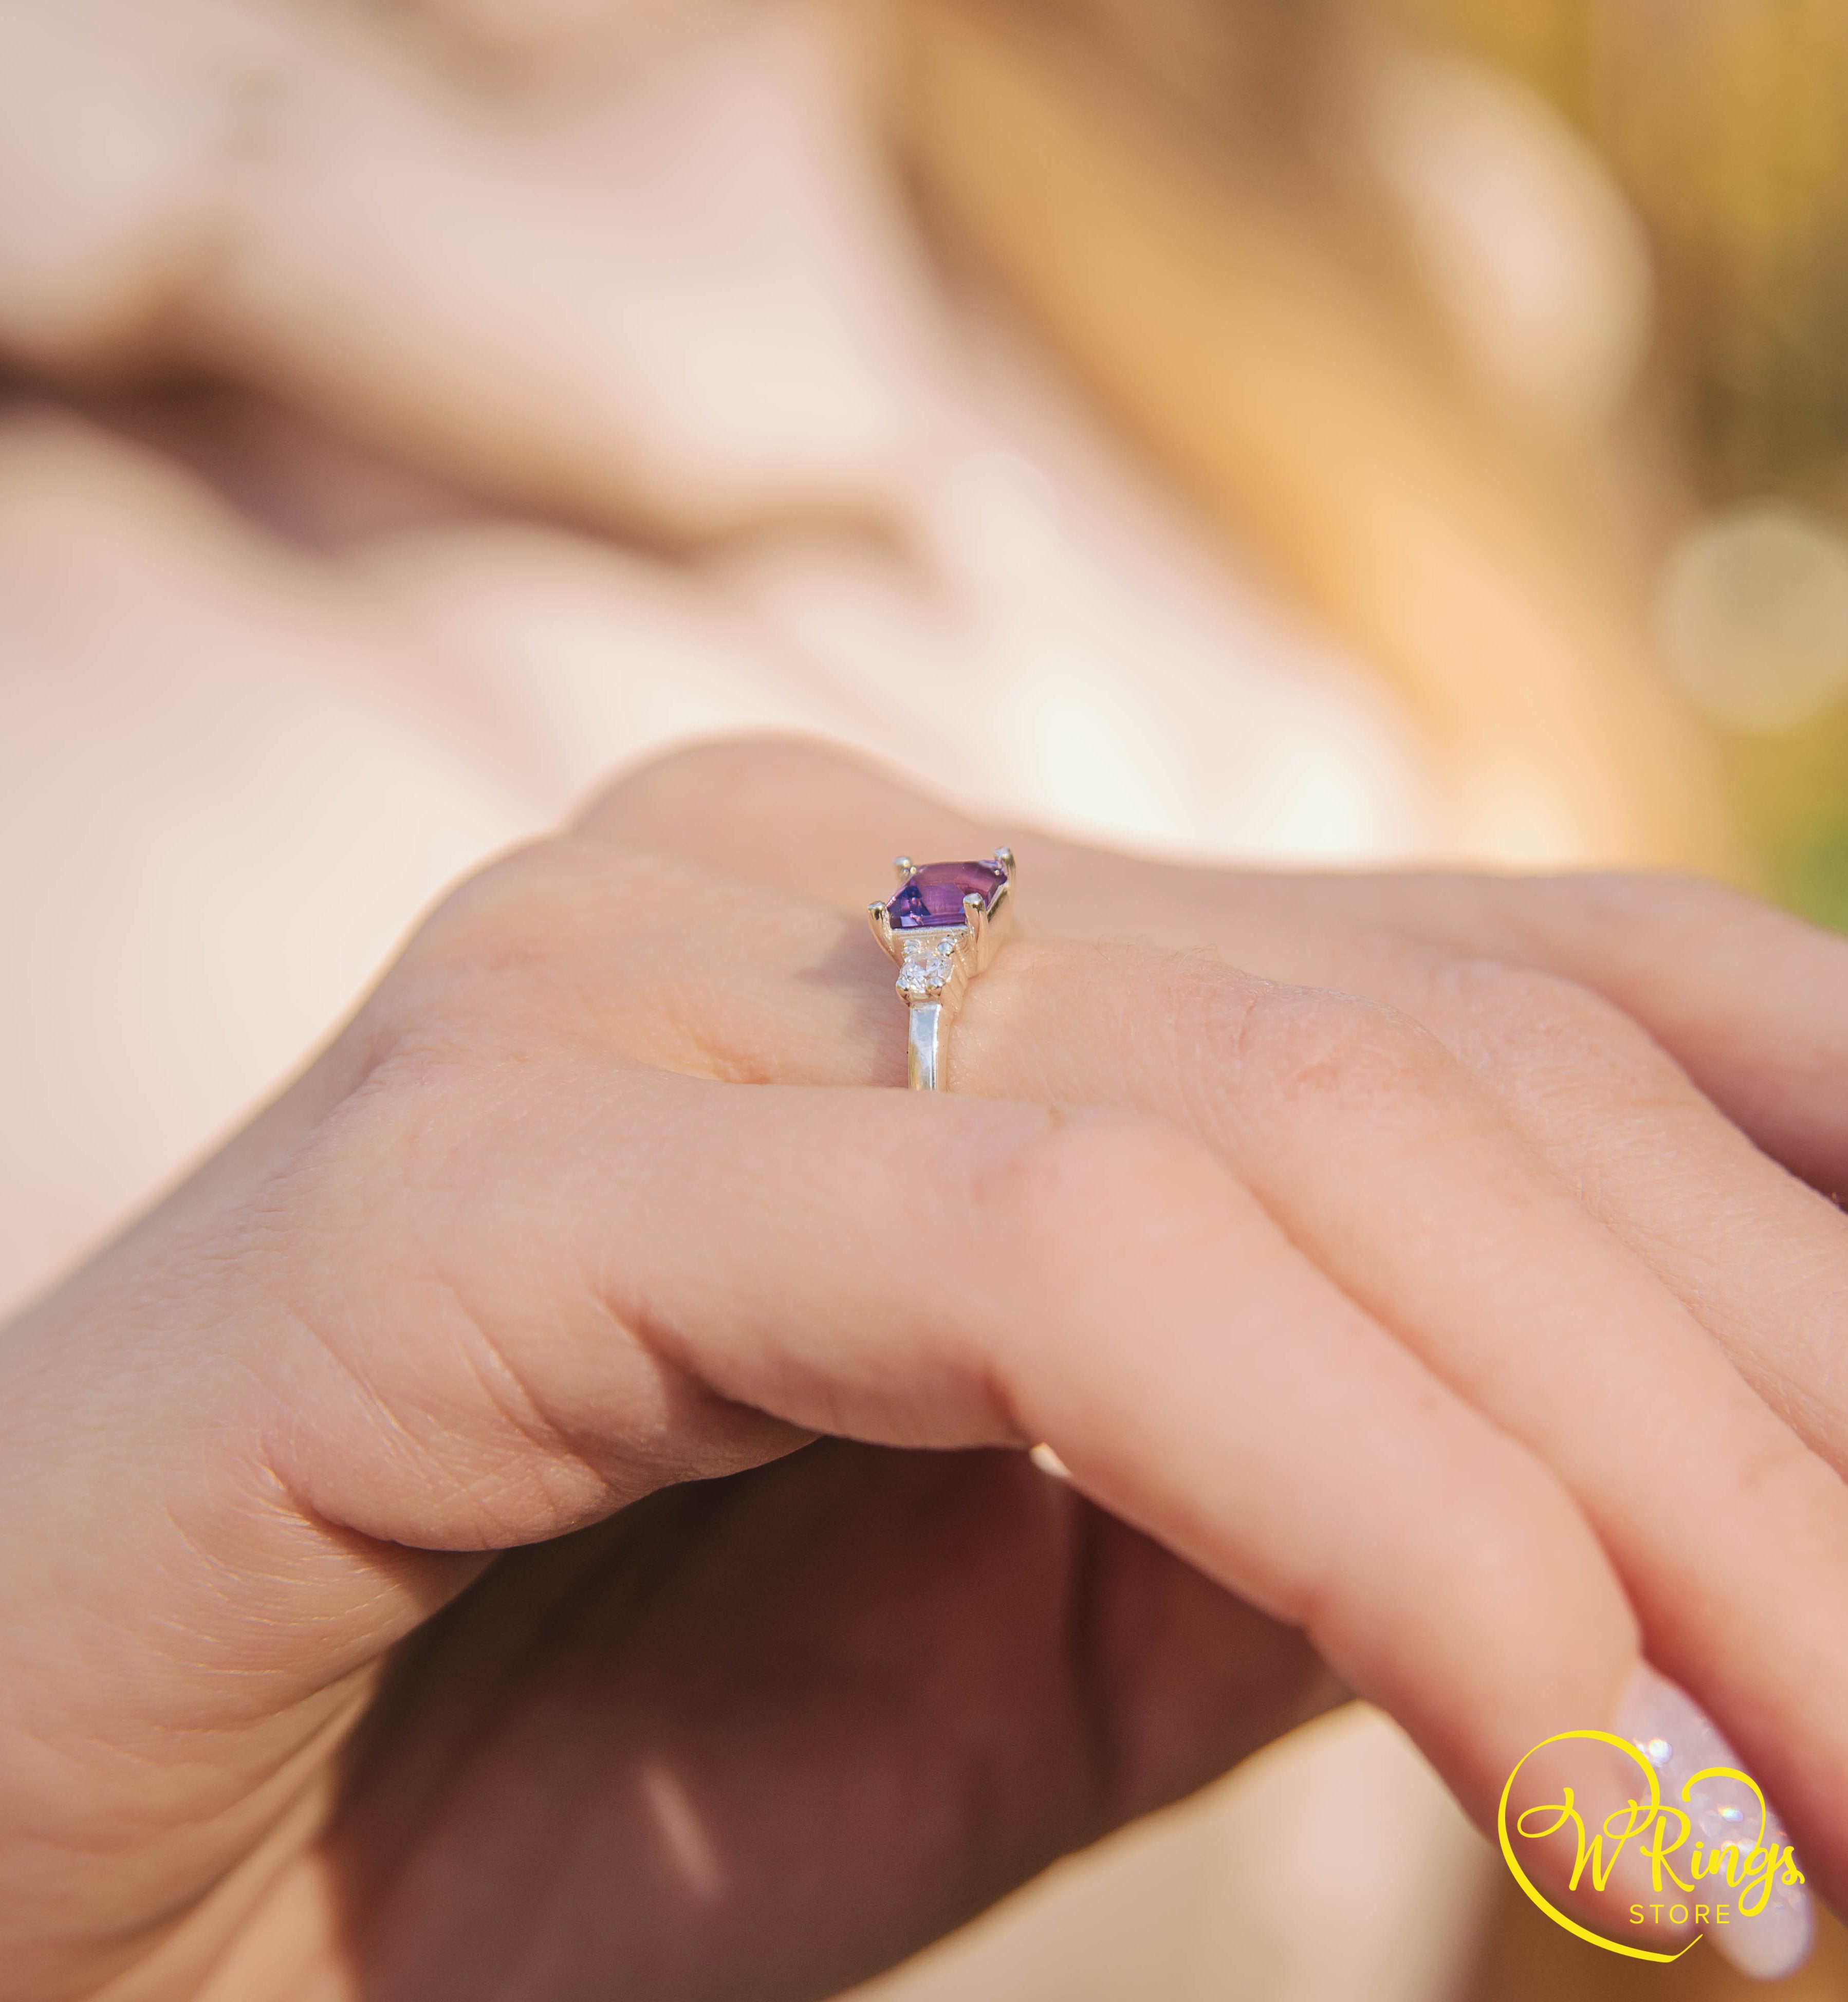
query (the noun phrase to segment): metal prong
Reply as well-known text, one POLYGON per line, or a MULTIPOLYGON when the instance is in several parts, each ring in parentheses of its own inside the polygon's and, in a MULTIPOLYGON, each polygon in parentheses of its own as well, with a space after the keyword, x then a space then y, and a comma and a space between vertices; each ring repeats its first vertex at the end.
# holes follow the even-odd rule
POLYGON ((901 888, 917 874, 918 867, 908 856, 894 858, 893 866, 897 877, 898 885, 901 888))
POLYGON ((970 892, 961 899, 964 922, 967 927, 970 947, 979 966, 988 930, 989 914, 982 898, 978 893, 970 892))
POLYGON ((873 934, 887 954, 894 957, 898 956, 894 949, 893 933, 887 907, 884 902, 874 902, 868 906, 869 922, 873 934))
POLYGON ((1011 880, 1016 871, 1016 858, 1010 847, 1002 846, 994 851, 993 859, 1001 869, 1005 877, 1011 880))

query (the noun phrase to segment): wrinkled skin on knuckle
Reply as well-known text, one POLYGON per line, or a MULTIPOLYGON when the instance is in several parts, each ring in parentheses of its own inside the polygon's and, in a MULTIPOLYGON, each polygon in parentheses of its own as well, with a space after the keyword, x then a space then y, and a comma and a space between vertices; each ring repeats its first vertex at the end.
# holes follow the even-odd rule
POLYGON ((563 839, 548 839, 503 856, 452 891, 421 923, 361 1013, 360 1023, 381 1054, 447 1047, 502 1053, 525 1041, 549 1044, 591 1034, 598 1013, 588 988, 639 896, 634 869, 621 852, 563 839))
MULTIPOLYGON (((494 1549, 567 1532, 668 1482, 752 1463, 788 1447, 787 1428, 725 1403, 621 1321, 570 1227, 569 1189, 608 1111, 569 1059, 483 1063, 455 1049, 409 1045, 378 1066, 253 1195, 246 1211, 246 1241, 259 1245, 265 1312, 248 1358, 267 1396, 263 1423, 270 1459, 288 1491, 319 1515, 372 1537, 427 1548, 494 1549)), ((621 1263, 623 1223, 619 1184, 609 1206, 601 1257, 621 1263)))
POLYGON ((375 1537, 425 1547, 487 1547, 540 1494, 515 1495, 511 1478, 522 1427, 514 1390, 485 1360, 479 1310, 445 1271, 448 1243, 469 1209, 476 1168, 467 1135, 481 1127, 484 1099, 473 1066, 462 1051, 406 1041, 384 1058, 253 1193, 245 1209, 246 1240, 259 1248, 264 1312, 249 1345, 252 1375, 268 1393, 263 1425, 267 1454, 288 1491, 318 1515, 375 1537))
POLYGON ((890 970, 866 940, 863 926, 813 900, 741 885, 694 863, 565 836, 516 853, 462 885, 431 916, 363 1013, 361 1029, 375 1048, 461 1046, 482 1057, 517 1062, 568 1048, 594 1061, 626 1061, 699 1078, 734 1082, 864 1083, 864 1011, 889 996, 890 970), (771 1006, 751 1004, 751 947, 772 938, 776 946, 769 973, 771 1006), (783 989, 800 982, 806 989, 800 1011, 792 1011, 783 989))
POLYGON ((1383 1004, 1328 991, 1273 985, 1255 992, 1241 1024, 1232 1081, 1239 1096, 1290 1108, 1310 1100, 1331 1104, 1345 1118, 1379 1121, 1395 1119, 1410 1103, 1444 1104, 1458 1097, 1459 1079, 1455 1064, 1437 1038, 1411 1017, 1383 1004))
MULTIPOLYGON (((649 1128, 654 1020, 675 990, 624 977, 623 965, 670 958, 684 870, 597 844, 563 839, 515 851, 460 886, 432 914, 322 1065, 313 1121, 247 1195, 236 1233, 252 1255, 270 1306, 257 1372, 273 1386, 267 1424, 286 1484, 329 1517, 395 1541, 483 1548, 560 1533, 665 1482, 753 1465, 800 1441, 790 1428, 717 1395, 625 1314, 623 1167, 611 1135, 644 1138, 649 1128)), ((711 1075, 731 1062, 717 1042, 668 1053, 687 1072, 711 1075)))
POLYGON ((1156 1052, 1170 1069, 1184 1096, 1235 1079, 1253 1012, 1271 1003, 1277 984, 1229 968, 1212 954, 1116 948, 1117 964, 1107 970, 1124 992, 1124 1025, 1145 1049, 1156 1052))

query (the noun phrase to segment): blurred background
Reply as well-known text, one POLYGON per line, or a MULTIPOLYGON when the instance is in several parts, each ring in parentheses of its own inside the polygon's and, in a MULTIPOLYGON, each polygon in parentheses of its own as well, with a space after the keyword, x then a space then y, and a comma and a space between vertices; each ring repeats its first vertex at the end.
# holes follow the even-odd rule
POLYGON ((1825 0, 1752 0, 1752 5, 1607 4, 1606 0, 1412 0, 1408 16, 1427 32, 1540 94, 1595 152, 1645 234, 1654 297, 1653 327, 1634 412, 1677 495, 1658 561, 1656 627, 1664 664, 1713 731, 1762 880, 1782 900, 1830 924, 1848 924, 1848 9, 1825 0))
MULTIPOLYGON (((1848 0, 10 0, 0 11, 0 1303, 37 1289, 275 1086, 348 1007, 425 902, 496 846, 543 831, 621 766, 717 731, 800 729, 849 744, 1016 824, 1233 865, 1703 867, 1848 927, 1848 0)), ((1353 1711, 1051 1877, 866 1993, 885 2002, 1371 2002, 1740 1992, 1716 1955, 1638 1969, 1546 1926, 1389 1725, 1353 1711)), ((1848 1957, 1834 1928, 1791 1994, 1848 1996, 1848 1957)))

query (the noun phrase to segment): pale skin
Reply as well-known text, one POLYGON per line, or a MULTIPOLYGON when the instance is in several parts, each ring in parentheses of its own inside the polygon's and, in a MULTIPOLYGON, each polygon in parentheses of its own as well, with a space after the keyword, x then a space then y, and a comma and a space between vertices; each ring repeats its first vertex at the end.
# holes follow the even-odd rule
POLYGON ((1746 1137, 1825 1180, 1846 1140, 1834 1092, 1848 947, 1731 894, 1682 881, 1282 877, 1159 869, 965 821, 830 752, 773 744, 692 753, 620 786, 570 834, 496 864, 451 897, 309 1072, 190 1183, 8 1334, 3 1350, 6 1551, 0 1920, 17 1997, 821 1996, 936 1935, 1064 1851, 1197 1784, 1351 1687, 1396 1716, 1480 1819, 1520 1753, 1549 1731, 1606 1721, 1644 1650, 1711 1711, 1761 1775, 1825 1896, 1848 1875, 1838 1665, 1848 1652, 1848 1529, 1834 1306, 1848 1233, 1837 1211, 1746 1137), (890 852, 979 853, 1013 835, 1033 919, 971 990, 942 1096, 907 1094, 891 969, 853 906, 890 852), (1026 1456, 1044 1439, 1072 1471, 1067 1487, 1026 1456))
MULTIPOLYGON (((1060 1854, 1195 1786, 1353 1687, 1400 1719, 1480 1820, 1515 1759, 1545 1731, 1606 1721, 1644 1649, 1710 1708, 1763 1777, 1825 1889, 1843 1885, 1842 1392, 1832 1360, 1843 1224, 1819 1195, 1839 1181, 1842 947, 1738 898, 1689 884, 1188 874, 1079 853, 1019 825, 975 825, 825 754, 757 748, 678 760, 632 779, 570 835, 499 865, 451 900, 309 1074, 184 1189, 0 1340, 0 1929, 9 1997, 311 1998, 821 1996, 939 1934, 1060 1854), (1023 932, 972 994, 940 1100, 902 1093, 903 1020, 862 914, 894 854, 979 856, 1003 839, 1020 849, 1023 932), (1066 1486, 1026 1458, 1044 1439, 1074 1472, 1066 1486)), ((442 18, 483 36, 497 9, 455 5, 417 24, 250 5, 162 15, 106 5, 11 10, 3 344, 11 367, 57 383, 205 369, 286 399, 464 490, 685 549, 763 525, 910 521, 929 466, 964 444, 917 259, 833 155, 828 124, 696 98, 690 148, 624 129, 572 29, 495 87, 434 46, 442 18), (748 245, 782 201, 801 216, 762 311, 748 245), (677 203, 717 134, 745 162, 728 204, 677 203), (791 289, 841 321, 765 345, 791 289)), ((305 623, 250 547, 199 574, 249 618, 252 662, 305 623)), ((123 672, 158 676, 169 626, 140 618, 123 672)))

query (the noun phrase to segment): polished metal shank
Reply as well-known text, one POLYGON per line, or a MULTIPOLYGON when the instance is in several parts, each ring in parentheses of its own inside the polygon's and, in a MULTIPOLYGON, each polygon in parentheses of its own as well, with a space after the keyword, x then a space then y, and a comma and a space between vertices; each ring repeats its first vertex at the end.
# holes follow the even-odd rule
MULTIPOLYGON (((1003 877, 986 902, 973 892, 964 898, 961 923, 894 930, 886 902, 870 904, 868 919, 878 943, 899 968, 896 989, 908 1008, 908 1080, 912 1090, 935 1090, 945 1088, 944 1069, 950 1031, 959 1012, 970 980, 986 969, 1005 936, 1011 915, 1016 863, 1011 849, 995 850, 992 863, 1003 877)), ((908 856, 894 863, 900 890, 918 871, 908 856)))

